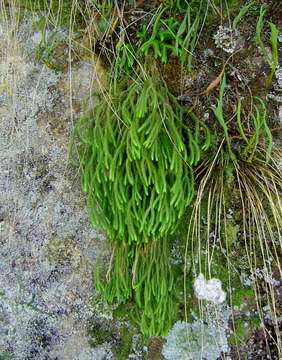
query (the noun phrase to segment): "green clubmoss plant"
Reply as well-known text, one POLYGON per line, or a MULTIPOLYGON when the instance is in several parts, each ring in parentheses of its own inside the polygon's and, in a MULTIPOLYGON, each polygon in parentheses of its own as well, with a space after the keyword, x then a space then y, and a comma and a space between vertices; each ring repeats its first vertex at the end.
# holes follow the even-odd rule
POLYGON ((78 151, 82 175, 82 186, 87 195, 88 206, 91 218, 94 224, 105 231, 113 246, 113 252, 106 278, 96 273, 96 287, 103 293, 106 300, 110 302, 116 301, 123 302, 133 298, 137 306, 137 313, 142 332, 147 335, 164 335, 168 330, 176 313, 173 298, 174 279, 168 260, 168 236, 174 232, 187 207, 193 199, 194 191, 194 180, 192 167, 198 164, 202 154, 211 144, 208 128, 192 117, 188 116, 170 93, 162 81, 147 74, 147 78, 140 77, 130 81, 123 87, 114 83, 109 93, 102 95, 99 102, 93 110, 83 116, 76 127, 75 134, 78 140, 78 151))
POLYGON ((142 30, 137 34, 140 40, 139 49, 139 53, 147 55, 152 51, 154 55, 155 59, 159 59, 164 64, 168 62, 170 54, 178 57, 181 64, 187 66, 188 70, 191 71, 193 55, 200 29, 201 7, 196 15, 191 11, 191 7, 187 5, 187 11, 181 21, 173 17, 166 17, 166 12, 169 8, 164 7, 160 9, 158 13, 156 13, 151 34, 148 36, 149 32, 146 24, 143 25, 142 30))

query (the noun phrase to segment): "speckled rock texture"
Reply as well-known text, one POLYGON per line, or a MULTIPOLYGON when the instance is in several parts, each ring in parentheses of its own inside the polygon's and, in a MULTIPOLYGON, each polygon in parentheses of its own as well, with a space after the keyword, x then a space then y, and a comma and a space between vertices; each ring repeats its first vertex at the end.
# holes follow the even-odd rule
POLYGON ((226 333, 228 328, 228 323, 231 312, 229 307, 225 305, 216 305, 207 303, 203 306, 201 319, 195 316, 195 320, 191 323, 177 321, 167 336, 167 343, 164 345, 163 354, 166 360, 200 360, 205 359, 212 360, 216 360, 220 358, 222 353, 226 353, 229 349, 226 333))
POLYGON ((92 63, 79 62, 66 72, 56 72, 40 62, 36 62, 33 55, 37 40, 32 25, 32 20, 23 20, 20 25, 8 23, 2 19, 0 35, 0 134, 0 286, 0 356, 15 360, 33 359, 40 360, 69 360, 112 359, 112 354, 107 344, 96 348, 90 347, 87 332, 88 323, 95 314, 91 299, 93 293, 92 274, 93 266, 97 255, 104 251, 104 238, 89 223, 84 199, 81 193, 78 175, 68 161, 68 146, 73 123, 79 115, 79 102, 86 100, 95 77, 94 67, 92 63), (76 95, 70 96, 70 89, 76 95))

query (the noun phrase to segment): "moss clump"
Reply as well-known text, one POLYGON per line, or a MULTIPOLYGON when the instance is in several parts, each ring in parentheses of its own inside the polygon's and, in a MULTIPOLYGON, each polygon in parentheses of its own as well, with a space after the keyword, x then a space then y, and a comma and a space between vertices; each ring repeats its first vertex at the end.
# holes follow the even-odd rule
POLYGON ((229 337, 229 344, 232 345, 236 345, 239 343, 244 343, 246 339, 248 339, 249 336, 251 332, 253 332, 257 330, 261 327, 261 321, 259 317, 255 316, 248 320, 245 320, 241 318, 235 320, 233 325, 234 329, 234 330, 233 334, 229 337))
POLYGON ((88 330, 88 334, 90 338, 89 342, 90 346, 96 347, 105 343, 110 343, 116 340, 118 336, 117 333, 118 335, 117 329, 115 328, 110 320, 106 320, 103 318, 94 318, 91 323, 91 325, 89 329, 88 330))
POLYGON ((250 319, 250 329, 253 331, 257 330, 262 326, 262 322, 259 316, 255 316, 250 319))
POLYGON ((227 242, 228 246, 232 247, 233 246, 236 244, 237 236, 239 228, 240 227, 236 224, 233 223, 235 222, 231 220, 227 220, 223 231, 224 232, 224 236, 227 242))
POLYGON ((10 360, 12 359, 12 355, 8 352, 3 352, 1 353, 0 354, 0 360, 10 360))
POLYGON ((243 319, 236 319, 234 323, 234 333, 229 337, 229 341, 230 345, 235 345, 239 343, 243 342, 246 337, 248 333, 248 327, 245 326, 245 322, 246 323, 243 319))
POLYGON ((129 302, 128 303, 122 304, 121 304, 114 309, 113 311, 113 315, 114 319, 118 320, 119 319, 130 320, 130 316, 134 307, 133 304, 134 303, 129 302))
POLYGON ((239 308, 242 304, 247 303, 249 303, 250 300, 252 303, 255 296, 254 290, 250 288, 248 288, 238 287, 232 294, 232 302, 233 306, 238 306, 239 308))
POLYGON ((134 332, 134 330, 124 326, 122 326, 119 331, 119 339, 115 345, 113 346, 112 350, 115 356, 116 360, 121 360, 128 359, 129 356, 132 352, 132 339, 135 333, 136 333, 136 328, 134 332))
POLYGON ((111 348, 116 360, 123 360, 128 359, 129 355, 133 353, 137 350, 136 347, 138 347, 141 353, 146 340, 147 339, 138 334, 138 340, 139 344, 135 344, 135 338, 137 337, 138 331, 137 327, 133 325, 131 320, 133 308, 133 304, 128 303, 121 305, 113 311, 113 319, 97 318, 93 319, 88 332, 90 339, 89 344, 94 347, 106 343, 111 343, 111 348))
MULTIPOLYGON (((134 317, 134 313, 135 307, 133 302, 129 302, 124 304, 120 304, 117 308, 113 310, 113 315, 114 319, 119 325, 119 329, 118 340, 113 347, 112 350, 117 360, 123 360, 128 358, 130 354, 134 353, 137 349, 134 340, 138 334, 138 348, 142 347, 143 348, 147 340, 147 338, 138 333, 138 324, 139 325, 134 317)), ((143 353, 143 349, 141 352, 143 353)))

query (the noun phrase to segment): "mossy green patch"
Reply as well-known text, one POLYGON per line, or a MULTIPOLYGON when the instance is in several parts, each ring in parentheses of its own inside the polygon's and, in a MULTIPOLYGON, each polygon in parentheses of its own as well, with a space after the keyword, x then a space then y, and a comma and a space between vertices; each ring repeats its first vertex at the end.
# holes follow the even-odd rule
MULTIPOLYGON (((240 12, 243 7, 248 7, 245 5, 250 5, 247 10, 248 15, 249 14, 256 15, 259 11, 259 7, 260 1, 258 0, 251 1, 247 2, 246 0, 230 0, 223 2, 221 1, 223 0, 215 0, 213 4, 216 5, 213 7, 216 7, 221 14, 226 20, 231 18, 232 19, 236 18, 240 12)), ((211 17, 209 17, 210 21, 211 17)))
POLYGON ((259 316, 255 316, 250 319, 250 329, 253 331, 257 330, 262 326, 262 322, 259 316))
POLYGON ((245 303, 246 304, 253 300, 255 296, 255 293, 253 289, 251 288, 246 288, 241 286, 241 287, 238 288, 234 290, 234 291, 232 294, 232 302, 233 306, 237 306, 239 307, 243 304, 245 303))
POLYGON ((243 342, 248 333, 248 327, 245 326, 245 322, 246 323, 243 319, 236 319, 234 323, 234 332, 229 338, 229 343, 232 345, 236 345, 239 343, 243 342))
POLYGON ((239 227, 236 223, 235 225, 233 220, 228 219, 225 224, 223 232, 228 246, 234 246, 236 242, 238 233, 239 227))
POLYGON ((233 326, 234 328, 233 333, 229 338, 229 344, 232 345, 238 345, 238 343, 244 343, 245 341, 249 336, 251 332, 255 331, 261 327, 261 321, 259 317, 255 316, 248 320, 247 320, 240 318, 236 319, 234 322, 233 326))
POLYGON ((119 335, 119 340, 115 345, 112 350, 115 356, 116 360, 121 360, 128 359, 128 358, 132 351, 132 341, 133 335, 136 333, 132 330, 124 326, 120 328, 119 335))
POLYGON ((118 340, 114 346, 112 350, 117 360, 122 360, 127 359, 130 354, 134 352, 134 336, 138 336, 140 342, 139 347, 143 348, 143 346, 148 342, 148 338, 138 333, 138 328, 139 324, 134 317, 134 312, 135 308, 134 303, 129 302, 129 303, 119 305, 113 312, 114 321, 119 325, 119 331, 118 340))
MULTIPOLYGON (((134 353, 135 347, 133 339, 138 335, 141 348, 146 344, 147 339, 138 334, 138 329, 133 323, 133 318, 132 314, 134 307, 134 303, 125 303, 127 304, 122 304, 112 310, 113 317, 99 317, 94 316, 88 331, 90 345, 94 347, 107 343, 112 343, 112 351, 116 360, 127 360, 130 354, 134 353)), ((97 305, 101 299, 98 296, 95 300, 95 307, 97 314, 103 313, 103 309, 97 308, 97 305)))
POLYGON ((113 341, 117 336, 117 330, 116 330, 111 322, 104 319, 95 318, 92 322, 90 327, 88 331, 89 338, 90 338, 89 342, 90 346, 96 347, 105 343, 109 343, 113 341))
POLYGON ((0 360, 12 360, 12 355, 8 352, 5 351, 5 352, 0 353, 0 360))
POLYGON ((130 319, 130 315, 134 307, 133 303, 129 302, 128 303, 122 304, 120 304, 117 308, 113 310, 113 316, 116 320, 121 319, 128 320, 130 319))

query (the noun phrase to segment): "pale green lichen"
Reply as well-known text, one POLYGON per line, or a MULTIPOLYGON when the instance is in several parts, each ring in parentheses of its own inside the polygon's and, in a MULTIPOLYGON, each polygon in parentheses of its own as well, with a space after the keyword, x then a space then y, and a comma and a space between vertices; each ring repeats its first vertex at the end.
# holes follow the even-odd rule
POLYGON ((230 310, 226 305, 216 306, 206 305, 204 316, 201 318, 197 318, 193 323, 178 322, 174 325, 166 339, 166 343, 162 352, 166 360, 200 360, 204 359, 209 360, 216 360, 222 353, 226 353, 229 349, 227 337, 228 322, 230 315, 230 310))

